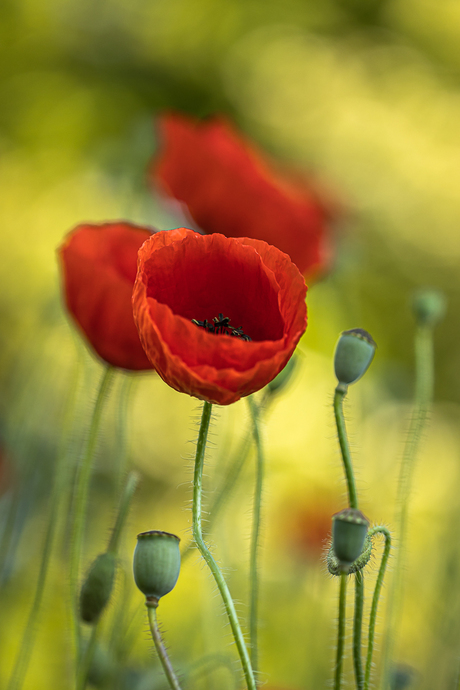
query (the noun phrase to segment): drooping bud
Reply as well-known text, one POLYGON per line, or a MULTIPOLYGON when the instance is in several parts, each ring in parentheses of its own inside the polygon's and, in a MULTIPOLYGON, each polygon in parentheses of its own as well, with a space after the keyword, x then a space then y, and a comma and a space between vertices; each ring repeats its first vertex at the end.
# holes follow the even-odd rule
POLYGON ((423 325, 432 326, 436 325, 444 317, 446 309, 446 299, 442 292, 432 289, 424 289, 415 293, 412 303, 413 310, 418 322, 423 325))
POLYGON ((375 353, 376 347, 376 343, 366 330, 359 328, 343 331, 338 341, 335 352, 334 361, 335 374, 340 384, 347 386, 348 385, 355 382, 364 375, 371 363, 375 353))
POLYGON ((178 579, 180 568, 180 556, 179 545, 180 539, 176 535, 161 531, 154 530, 139 533, 133 561, 133 569, 136 585, 146 597, 148 605, 156 607, 159 599, 173 589, 178 579))
POLYGON ((96 621, 109 601, 114 581, 116 566, 116 556, 112 553, 108 552, 98 556, 92 564, 90 568, 80 593, 80 613, 82 620, 88 623, 92 623, 96 621))
POLYGON ((332 545, 334 553, 339 562, 342 571, 347 571, 353 562, 361 555, 368 529, 369 522, 365 516, 357 509, 348 508, 341 511, 333 516, 332 545))

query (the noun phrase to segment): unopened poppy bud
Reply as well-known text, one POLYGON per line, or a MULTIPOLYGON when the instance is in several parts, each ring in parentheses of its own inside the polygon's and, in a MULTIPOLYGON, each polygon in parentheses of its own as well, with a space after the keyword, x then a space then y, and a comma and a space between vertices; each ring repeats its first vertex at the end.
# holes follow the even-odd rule
POLYGON ((334 362, 335 374, 340 384, 347 385, 355 382, 364 375, 371 363, 375 352, 376 346, 375 342, 368 332, 360 328, 356 328, 342 332, 335 350, 334 362))
POLYGON ((180 539, 176 535, 161 531, 152 530, 139 534, 134 554, 133 565, 134 578, 137 586, 146 597, 148 605, 156 607, 159 599, 173 589, 178 579, 180 568, 180 556, 179 545, 180 539))
POLYGON ((90 623, 96 621, 109 601, 114 581, 116 566, 116 556, 112 553, 99 554, 91 566, 81 590, 80 597, 80 614, 83 621, 90 623))
POLYGON ((434 326, 444 317, 446 309, 446 303, 445 296, 439 291, 430 289, 426 289, 418 292, 414 295, 412 304, 414 312, 418 322, 423 325, 434 326))
POLYGON ((357 509, 348 508, 341 511, 333 516, 332 544, 334 553, 342 569, 347 571, 349 567, 361 554, 368 529, 369 523, 365 516, 357 509))

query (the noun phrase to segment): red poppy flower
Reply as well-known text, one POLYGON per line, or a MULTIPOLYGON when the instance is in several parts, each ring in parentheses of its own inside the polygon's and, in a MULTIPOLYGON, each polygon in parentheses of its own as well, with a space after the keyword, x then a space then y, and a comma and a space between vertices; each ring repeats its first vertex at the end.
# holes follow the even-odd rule
POLYGON ((205 236, 188 229, 182 228, 154 234, 144 243, 139 252, 139 268, 133 295, 134 316, 145 351, 160 376, 174 389, 224 406, 260 389, 275 377, 288 361, 306 327, 305 281, 288 256, 264 242, 248 238, 227 238, 219 234, 205 236))
POLYGON ((137 268, 137 255, 141 244, 152 235, 149 230, 122 222, 97 225, 80 225, 69 234, 59 250, 62 266, 65 298, 67 307, 94 350, 106 362, 117 367, 133 370, 145 370, 153 368, 141 345, 133 317, 131 299, 137 268))
POLYGON ((185 203, 190 215, 204 233, 221 233, 229 237, 250 237, 266 241, 287 253, 303 274, 314 275, 324 268, 326 261, 326 221, 329 213, 305 182, 292 174, 281 173, 267 157, 223 119, 218 117, 201 122, 180 114, 167 114, 159 118, 160 151, 151 168, 151 181, 157 184, 168 194, 185 203))

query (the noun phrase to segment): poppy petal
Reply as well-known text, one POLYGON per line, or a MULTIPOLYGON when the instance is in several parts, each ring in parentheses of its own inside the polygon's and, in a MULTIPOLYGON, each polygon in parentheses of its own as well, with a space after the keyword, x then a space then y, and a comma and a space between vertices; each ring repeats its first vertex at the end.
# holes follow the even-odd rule
POLYGON ((123 222, 114 222, 100 225, 80 225, 69 234, 59 250, 63 279, 64 294, 67 308, 95 352, 110 365, 131 370, 147 370, 153 368, 142 347, 133 318, 131 298, 137 267, 137 254, 142 243, 151 236, 152 231, 123 222))
POLYGON ((150 360, 162 378, 175 389, 215 403, 229 404, 260 389, 275 377, 288 361, 306 327, 305 281, 287 255, 261 241, 247 238, 228 238, 218 234, 204 236, 184 228, 154 234, 144 243, 139 252, 139 268, 133 295, 134 315, 141 341, 150 360), (220 312, 230 318, 233 327, 242 327, 244 333, 252 338, 251 342, 227 335, 216 335, 192 323, 192 319, 212 321, 220 312))
POLYGON ((287 253, 303 274, 315 275, 325 268, 329 255, 327 222, 330 212, 307 183, 292 172, 280 171, 269 158, 247 140, 225 119, 216 117, 201 122, 179 113, 167 113, 158 119, 160 150, 152 164, 150 174, 152 184, 185 204, 191 216, 205 234, 220 233, 230 237, 243 236, 263 240, 287 253))

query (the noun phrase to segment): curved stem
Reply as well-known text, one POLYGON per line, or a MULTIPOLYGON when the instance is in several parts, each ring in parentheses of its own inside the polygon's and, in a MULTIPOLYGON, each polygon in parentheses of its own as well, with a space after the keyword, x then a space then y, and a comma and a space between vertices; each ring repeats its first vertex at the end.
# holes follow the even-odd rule
POLYGON ((181 690, 179 682, 172 666, 160 633, 156 613, 156 607, 148 606, 148 616, 150 629, 157 653, 170 686, 174 690, 181 690))
POLYGON ((343 389, 340 385, 335 389, 334 402, 334 410, 338 436, 343 461, 349 496, 349 506, 354 509, 358 509, 358 501, 350 452, 343 411, 343 400, 348 389, 343 389))
POLYGON ((78 659, 80 652, 81 637, 78 612, 79 600, 79 590, 78 585, 79 571, 89 487, 93 458, 96 447, 104 402, 113 378, 115 370, 111 367, 107 366, 102 376, 99 390, 94 407, 89 433, 81 464, 78 470, 74 497, 73 518, 71 528, 70 575, 72 623, 78 659))
POLYGON ((354 617, 353 640, 353 658, 357 690, 362 690, 364 681, 364 676, 361 655, 361 646, 362 626, 364 599, 364 578, 362 570, 355 573, 355 604, 354 617))
POLYGON ((402 578, 404 553, 411 488, 416 458, 424 428, 428 419, 433 395, 434 378, 433 329, 427 325, 420 325, 417 330, 415 338, 415 371, 416 377, 414 403, 401 464, 398 484, 396 530, 398 545, 395 556, 394 574, 388 597, 386 626, 382 665, 383 671, 383 687, 388 687, 390 666, 395 636, 397 632, 395 628, 395 612, 399 610, 402 599, 402 578))
POLYGON ((377 526, 369 530, 369 536, 373 536, 376 534, 383 534, 385 541, 384 550, 380 567, 376 582, 372 603, 370 615, 368 641, 368 648, 366 662, 365 676, 363 690, 368 690, 372 665, 372 659, 375 635, 375 629, 377 614, 378 603, 381 589, 383 584, 384 575, 389 557, 391 546, 391 535, 388 529, 383 526, 377 526))
MULTIPOLYGON (((242 441, 233 461, 222 483, 217 495, 209 508, 209 512, 206 529, 202 531, 206 537, 212 530, 217 518, 234 488, 237 482, 248 456, 251 445, 251 440, 250 436, 245 436, 242 441)), ((192 538, 185 546, 181 552, 181 561, 183 565, 185 559, 192 553, 192 549, 194 545, 194 541, 192 538)))
POLYGON ((248 403, 250 408, 253 424, 253 432, 257 453, 256 480, 253 509, 253 519, 250 554, 250 629, 251 659, 254 672, 257 673, 258 669, 258 608, 259 588, 258 565, 258 554, 260 535, 261 507, 265 461, 264 456, 259 427, 259 412, 257 404, 253 397, 248 397, 248 403))
POLYGON ((34 598, 15 665, 8 686, 8 690, 20 690, 23 684, 32 652, 36 636, 38 619, 42 602, 51 556, 54 544, 63 487, 66 483, 66 465, 68 436, 74 412, 78 385, 79 369, 77 365, 73 378, 64 415, 63 426, 58 455, 54 472, 54 478, 50 500, 50 509, 47 528, 44 542, 40 567, 34 598))
POLYGON ((211 402, 204 402, 196 452, 193 491, 193 537, 200 552, 212 573, 222 598, 238 651, 246 681, 248 690, 257 690, 251 663, 241 630, 232 598, 229 589, 219 568, 203 539, 201 522, 202 506, 202 479, 204 463, 204 458, 212 408, 211 402))
POLYGON ((334 683, 334 690, 340 690, 342 677, 345 639, 346 607, 346 601, 347 573, 342 572, 340 576, 339 612, 338 625, 337 651, 336 658, 335 676, 334 683))

